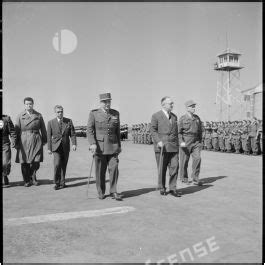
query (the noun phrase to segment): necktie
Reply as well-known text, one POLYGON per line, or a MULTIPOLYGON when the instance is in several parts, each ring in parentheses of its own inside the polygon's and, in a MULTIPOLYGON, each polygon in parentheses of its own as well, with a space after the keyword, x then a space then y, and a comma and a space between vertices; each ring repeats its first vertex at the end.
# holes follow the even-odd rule
POLYGON ((59 128, 61 132, 62 130, 62 119, 60 119, 59 124, 59 128))

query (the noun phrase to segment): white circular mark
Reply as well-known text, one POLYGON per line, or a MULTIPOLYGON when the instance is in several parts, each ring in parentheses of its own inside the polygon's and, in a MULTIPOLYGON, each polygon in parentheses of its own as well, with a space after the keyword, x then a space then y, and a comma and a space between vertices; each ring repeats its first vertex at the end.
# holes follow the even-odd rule
POLYGON ((0 120, 0 129, 2 129, 4 125, 4 124, 3 120, 0 120))
POLYGON ((54 49, 58 52, 62 54, 67 54, 71 53, 76 49, 77 45, 77 38, 75 34, 71 31, 67 29, 63 29, 58 32, 56 32, 53 38, 52 42, 54 49))

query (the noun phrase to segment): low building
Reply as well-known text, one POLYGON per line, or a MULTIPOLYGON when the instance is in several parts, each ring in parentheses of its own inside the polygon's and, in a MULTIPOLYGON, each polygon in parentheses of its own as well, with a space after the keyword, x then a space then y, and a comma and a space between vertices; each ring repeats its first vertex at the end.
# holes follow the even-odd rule
POLYGON ((260 84, 259 85, 243 90, 242 91, 244 98, 244 102, 246 114, 246 118, 250 118, 255 117, 258 119, 262 119, 262 102, 263 86, 264 85, 260 84))

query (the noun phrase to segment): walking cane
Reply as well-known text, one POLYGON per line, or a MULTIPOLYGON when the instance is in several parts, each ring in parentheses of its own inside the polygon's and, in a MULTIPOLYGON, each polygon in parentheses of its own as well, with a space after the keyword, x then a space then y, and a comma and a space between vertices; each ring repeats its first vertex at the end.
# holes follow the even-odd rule
POLYGON ((92 171, 94 160, 94 154, 92 160, 92 161, 90 169, 90 172, 88 177, 87 192, 87 198, 88 196, 88 192, 90 184, 90 179, 92 178, 91 173, 92 175, 92 171))
MULTIPOLYGON (((158 171, 158 178, 161 176, 159 175, 163 173, 161 171, 162 169, 162 161, 163 151, 164 145, 161 147, 159 160, 158 171)), ((157 190, 159 189, 158 187, 157 190)))

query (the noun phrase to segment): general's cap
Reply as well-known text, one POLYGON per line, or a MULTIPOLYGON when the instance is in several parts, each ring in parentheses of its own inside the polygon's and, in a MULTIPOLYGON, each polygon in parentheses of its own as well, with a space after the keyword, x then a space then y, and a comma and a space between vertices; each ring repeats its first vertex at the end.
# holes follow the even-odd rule
POLYGON ((185 106, 188 107, 193 105, 197 105, 195 104, 197 103, 192 100, 187 100, 189 101, 185 102, 185 106))
POLYGON ((100 94, 99 97, 100 97, 100 101, 109 100, 111 100, 111 94, 109 93, 103 93, 105 94, 100 94))

